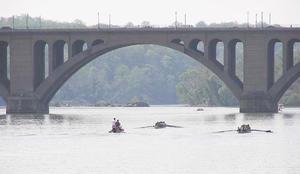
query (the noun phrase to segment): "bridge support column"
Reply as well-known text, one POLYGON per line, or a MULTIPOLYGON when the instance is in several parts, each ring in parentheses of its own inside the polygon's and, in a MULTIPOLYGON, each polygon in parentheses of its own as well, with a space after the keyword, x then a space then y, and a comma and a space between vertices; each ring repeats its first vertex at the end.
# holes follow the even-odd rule
POLYGON ((32 97, 22 96, 15 96, 11 97, 8 97, 7 104, 6 113, 9 114, 16 114, 20 113, 24 114, 48 114, 49 112, 49 108, 48 104, 44 104, 38 100, 32 97))
POLYGON ((274 102, 271 97, 267 95, 262 92, 257 92, 259 93, 254 93, 245 95, 241 97, 240 102, 240 112, 243 113, 277 113, 278 111, 278 103, 274 102))

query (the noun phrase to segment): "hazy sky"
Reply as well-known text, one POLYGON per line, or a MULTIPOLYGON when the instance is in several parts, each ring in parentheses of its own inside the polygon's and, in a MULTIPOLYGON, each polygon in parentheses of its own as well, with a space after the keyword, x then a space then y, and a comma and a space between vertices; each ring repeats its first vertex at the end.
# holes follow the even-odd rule
POLYGON ((27 13, 32 16, 42 16, 43 18, 61 21, 71 21, 79 19, 90 25, 97 23, 97 12, 100 11, 100 23, 108 23, 108 15, 111 14, 112 24, 123 25, 130 21, 135 24, 139 24, 144 20, 148 21, 152 24, 163 25, 168 25, 174 22, 175 11, 178 11, 178 21, 183 22, 185 12, 187 15, 187 23, 194 24, 199 21, 205 21, 209 23, 216 22, 227 22, 232 21, 243 22, 247 22, 247 11, 250 11, 250 22, 255 24, 255 14, 264 11, 265 20, 268 20, 268 14, 272 12, 272 22, 282 24, 300 24, 300 0, 219 0, 146 0, 109 0, 105 1, 101 0, 83 0, 79 1, 73 0, 0 0, 0 15, 5 17, 27 13))

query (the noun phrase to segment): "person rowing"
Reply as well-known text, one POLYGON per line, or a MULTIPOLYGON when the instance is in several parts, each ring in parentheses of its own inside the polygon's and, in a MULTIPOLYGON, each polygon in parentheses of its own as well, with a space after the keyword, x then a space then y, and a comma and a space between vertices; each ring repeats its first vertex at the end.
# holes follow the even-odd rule
POLYGON ((124 130, 121 126, 121 124, 119 120, 116 120, 116 118, 113 118, 112 125, 112 130, 108 132, 111 133, 119 133, 124 131, 124 130))
POLYGON ((116 122, 117 122, 116 118, 113 118, 112 123, 112 130, 110 131, 115 132, 116 130, 116 122))

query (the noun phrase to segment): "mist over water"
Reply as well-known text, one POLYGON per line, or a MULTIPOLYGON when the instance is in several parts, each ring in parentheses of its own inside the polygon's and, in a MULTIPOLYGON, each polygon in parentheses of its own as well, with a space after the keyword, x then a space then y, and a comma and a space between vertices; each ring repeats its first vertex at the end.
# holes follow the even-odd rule
POLYGON ((110 174, 120 173, 127 174, 191 174, 199 173, 224 174, 240 173, 247 174, 261 174, 270 173, 275 174, 292 173, 300 173, 300 108, 286 108, 283 112, 276 114, 240 114, 237 108, 204 108, 204 111, 199 111, 194 107, 167 107, 125 108, 50 108, 51 115, 21 117, 13 115, 4 115, 5 110, 0 110, 4 114, 0 116, 0 173, 19 174, 55 174, 59 173, 70 174, 84 173, 91 174, 97 174, 101 173, 110 174), (249 124, 254 129, 271 129, 275 133, 254 132, 247 134, 237 134, 236 132, 214 133, 216 131, 235 129, 242 124, 249 124), (126 132, 121 134, 111 134, 107 132, 111 129, 111 123, 113 116, 120 120, 126 132), (184 128, 166 128, 162 129, 146 128, 142 129, 138 127, 153 125, 157 121, 164 121, 168 124, 180 126, 184 128))

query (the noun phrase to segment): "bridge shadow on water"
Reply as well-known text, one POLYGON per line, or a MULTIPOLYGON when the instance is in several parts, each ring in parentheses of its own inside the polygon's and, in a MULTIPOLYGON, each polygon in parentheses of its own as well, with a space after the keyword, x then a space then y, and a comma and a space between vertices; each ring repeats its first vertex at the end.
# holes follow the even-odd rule
POLYGON ((51 124, 58 124, 62 123, 66 121, 70 121, 78 119, 77 117, 66 117, 65 115, 53 114, 45 114, 47 115, 39 114, 2 114, 4 115, 0 115, 0 125, 21 125, 32 124, 36 125, 51 124))
POLYGON ((236 113, 232 114, 228 114, 224 116, 224 120, 227 121, 233 121, 240 120, 245 122, 250 121, 271 121, 277 119, 275 118, 279 118, 285 120, 289 120, 293 119, 296 115, 292 113, 236 113))
POLYGON ((247 120, 251 121, 249 120, 273 120, 275 115, 276 114, 270 113, 247 113, 243 114, 240 114, 243 116, 243 120, 247 121, 247 120))
MULTIPOLYGON (((205 117, 204 121, 209 122, 211 122, 223 120, 227 122, 229 122, 239 120, 249 121, 254 120, 270 120, 274 119, 274 118, 276 114, 268 113, 253 113, 249 114, 241 113, 229 113, 231 114, 227 114, 223 115, 220 117, 213 115, 209 115, 205 117)), ((294 116, 291 114, 282 114, 284 118, 289 118, 294 116)))
MULTIPOLYGON (((31 124, 36 125, 59 124, 68 123, 78 123, 76 124, 84 123, 92 123, 90 122, 96 123, 96 122, 101 124, 102 120, 98 118, 93 118, 83 117, 79 115, 69 114, 13 114, 2 114, 0 117, 0 125, 27 125, 31 124)), ((278 118, 285 120, 292 120, 298 114, 290 113, 275 113, 277 114, 271 113, 229 113, 231 114, 220 115, 216 115, 212 114, 208 115, 203 115, 201 120, 208 124, 213 124, 217 122, 221 123, 225 121, 225 122, 230 123, 243 122, 247 123, 253 121, 272 121, 278 118)))
MULTIPOLYGON (((283 119, 290 119, 294 118, 295 114, 289 113, 229 113, 231 114, 227 114, 223 116, 224 121, 228 121, 228 122, 232 121, 241 120, 245 121, 266 120, 273 120, 277 117, 281 117, 283 119)), ((213 116, 205 119, 205 121, 214 121, 219 120, 215 117, 217 116, 213 116)))
POLYGON ((226 114, 224 117, 225 120, 228 121, 235 121, 237 118, 239 114, 233 113, 235 114, 226 114))

